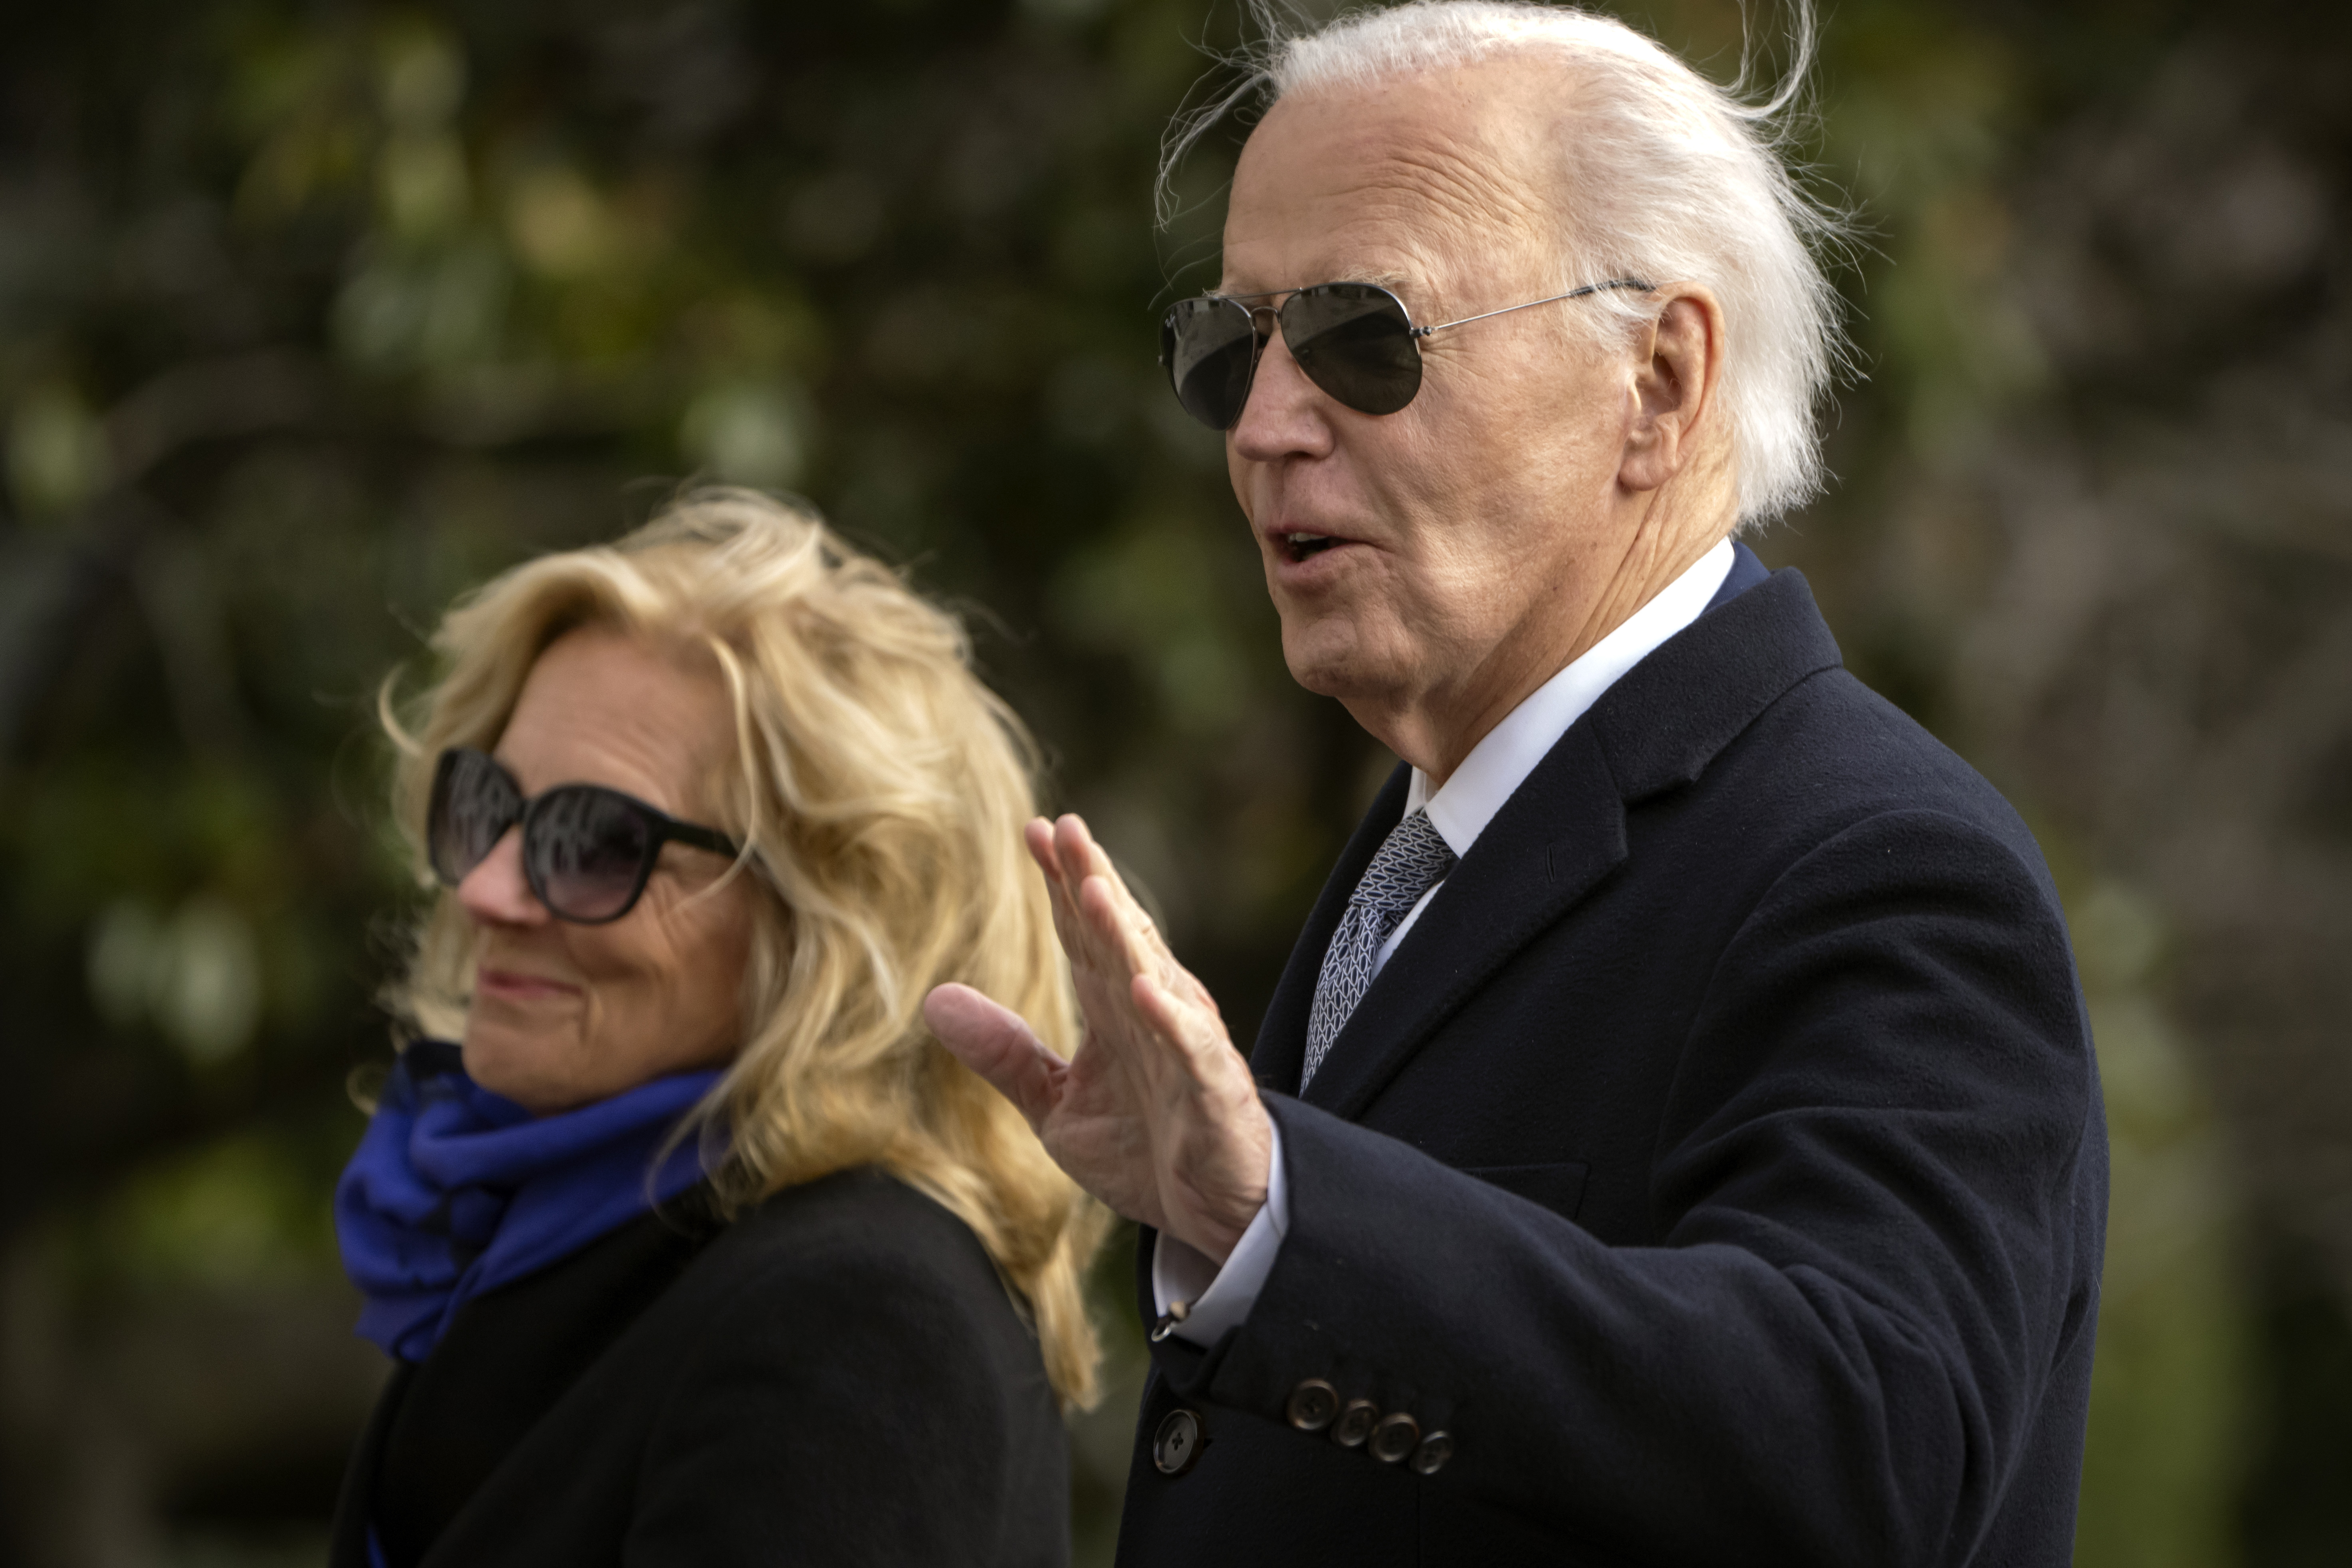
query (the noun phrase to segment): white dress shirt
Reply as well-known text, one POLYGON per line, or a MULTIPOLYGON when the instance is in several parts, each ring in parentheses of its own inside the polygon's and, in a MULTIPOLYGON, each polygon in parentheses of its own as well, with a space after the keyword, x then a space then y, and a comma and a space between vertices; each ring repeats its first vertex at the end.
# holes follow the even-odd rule
MULTIPOLYGON (((1488 823, 1570 728, 1608 689, 1645 657, 1699 617, 1729 574, 1736 552, 1727 539, 1718 543, 1603 638, 1526 698, 1476 744, 1442 787, 1433 792, 1423 771, 1412 769, 1403 814, 1425 808, 1432 825, 1458 858, 1465 858, 1488 823)), ((1187 1317, 1171 1330, 1176 1336, 1205 1347, 1246 1318, 1264 1285, 1289 1225, 1280 1131, 1275 1127, 1265 1201, 1221 1268, 1210 1258, 1164 1232, 1160 1233, 1151 1268, 1156 1310, 1164 1316, 1179 1300, 1190 1302, 1187 1317)), ((1381 947, 1375 960, 1375 976, 1444 884, 1440 882, 1425 892, 1381 947)))

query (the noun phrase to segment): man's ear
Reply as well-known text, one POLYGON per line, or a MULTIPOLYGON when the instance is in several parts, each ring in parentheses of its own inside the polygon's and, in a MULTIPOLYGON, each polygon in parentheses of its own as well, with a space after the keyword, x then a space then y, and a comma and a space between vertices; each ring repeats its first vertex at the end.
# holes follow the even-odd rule
POLYGON ((1660 314, 1635 338, 1632 385, 1636 406, 1621 462, 1619 482, 1630 490, 1647 491, 1660 488, 1695 459, 1696 437, 1711 409, 1721 374, 1725 337, 1721 310, 1710 293, 1694 286, 1679 286, 1672 289, 1660 314))

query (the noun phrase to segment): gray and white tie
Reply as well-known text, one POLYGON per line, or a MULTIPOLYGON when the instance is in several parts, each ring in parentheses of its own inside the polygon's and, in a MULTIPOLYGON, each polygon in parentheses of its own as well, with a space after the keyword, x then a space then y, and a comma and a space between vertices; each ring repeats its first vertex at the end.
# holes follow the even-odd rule
POLYGON ((1426 891, 1450 873, 1457 858, 1422 810, 1414 810, 1391 829, 1355 889, 1328 949, 1311 1008, 1300 1087, 1303 1091, 1370 986, 1380 950, 1426 891))

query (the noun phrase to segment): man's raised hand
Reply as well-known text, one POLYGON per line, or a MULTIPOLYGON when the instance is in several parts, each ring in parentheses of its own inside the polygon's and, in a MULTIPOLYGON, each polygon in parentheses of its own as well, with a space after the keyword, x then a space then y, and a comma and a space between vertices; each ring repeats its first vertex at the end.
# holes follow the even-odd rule
POLYGON ((925 1000, 925 1016, 943 1045, 1020 1108, 1052 1157, 1079 1184, 1118 1213, 1168 1232, 1221 1263, 1265 1201, 1271 1158, 1271 1125, 1244 1059, 1231 1043, 1213 997, 1177 961, 1079 818, 1067 815, 1055 824, 1033 820, 1025 839, 1047 881, 1058 935, 1071 963, 1085 1030, 1080 1049, 1066 1062, 1045 1045, 1020 1017, 966 985, 940 985, 925 1000))

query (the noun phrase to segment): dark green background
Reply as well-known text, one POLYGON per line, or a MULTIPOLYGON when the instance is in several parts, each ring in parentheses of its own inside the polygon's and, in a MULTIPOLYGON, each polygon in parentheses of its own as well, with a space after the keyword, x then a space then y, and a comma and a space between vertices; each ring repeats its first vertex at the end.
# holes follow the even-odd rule
MULTIPOLYGON (((8 10, 0 52, 0 1565, 313 1562, 340 1462, 378 1373, 334 1264, 325 1197, 360 1125, 345 1079, 388 1051, 372 1000, 409 886, 386 832, 371 697, 458 590, 534 551, 613 536, 694 475, 793 489, 973 615, 987 670, 1051 747, 1055 798, 1088 813, 1246 1036, 1332 854, 1389 761, 1339 709, 1293 687, 1215 439, 1182 420, 1152 366, 1158 309, 1210 278, 1231 136, 1212 137, 1178 182, 1185 215, 1155 235, 1149 191, 1158 135, 1238 16, 1196 0, 876 0, 847 5, 490 0, 461 6, 100 0, 8 10)), ((2068 896, 2116 1130, 2115 1217, 2079 1560, 2106 1565, 2352 1561, 2352 405, 2347 14, 2340 6, 1857 0, 1832 9, 1801 154, 1867 226, 1839 269, 1862 352, 1832 419, 1832 493, 1754 542, 1810 575, 1854 667, 1992 775, 2037 825, 2068 896)), ((1075 1429, 1081 1551, 1104 1561, 1137 1372, 1121 1244, 1104 1266, 1118 1394, 1075 1429)), ((1721 79, 1737 68, 1741 16, 1726 0, 1622 11, 1721 79)))

